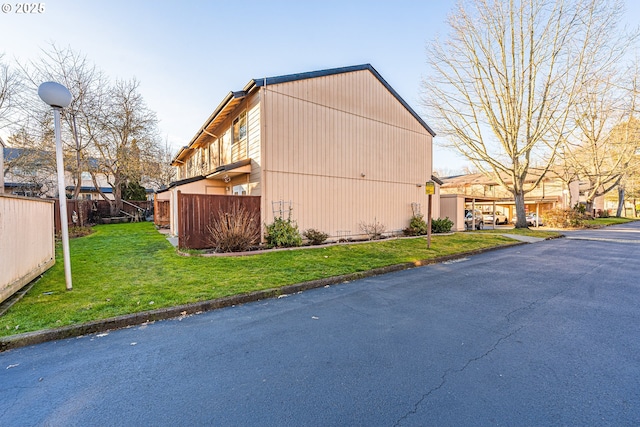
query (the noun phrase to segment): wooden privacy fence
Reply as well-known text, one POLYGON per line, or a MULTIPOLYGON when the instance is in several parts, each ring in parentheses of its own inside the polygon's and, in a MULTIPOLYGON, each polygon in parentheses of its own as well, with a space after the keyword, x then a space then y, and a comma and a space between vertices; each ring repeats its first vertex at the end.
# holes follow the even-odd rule
MULTIPOLYGON (((67 199, 67 222, 68 226, 86 226, 91 223, 95 223, 95 212, 92 208, 93 201, 89 200, 73 200, 67 199), (75 216, 76 222, 73 221, 75 216)), ((61 232, 59 200, 55 199, 54 217, 55 225, 55 233, 57 234, 61 232)))
POLYGON ((178 191, 178 245, 180 248, 197 249, 203 249, 211 247, 207 235, 207 228, 211 223, 213 219, 217 218, 220 211, 225 212, 230 212, 233 204, 238 203, 243 207, 250 212, 254 212, 260 217, 260 196, 203 195, 201 194, 183 194, 178 191))
POLYGON ((154 224, 160 227, 165 227, 170 225, 170 200, 160 200, 156 199, 154 202, 154 224))

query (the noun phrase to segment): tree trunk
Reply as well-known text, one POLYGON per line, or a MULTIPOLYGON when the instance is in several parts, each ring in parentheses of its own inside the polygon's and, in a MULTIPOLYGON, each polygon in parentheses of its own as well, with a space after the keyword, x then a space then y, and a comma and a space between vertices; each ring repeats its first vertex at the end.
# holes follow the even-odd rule
POLYGON ((515 193, 515 204, 517 220, 514 228, 527 228, 526 214, 525 207, 525 202, 524 204, 525 198, 524 193, 522 191, 515 193))
POLYGON ((74 190, 73 199, 77 200, 81 189, 82 183, 82 174, 81 159, 80 146, 77 133, 77 129, 75 115, 74 113, 72 123, 73 127, 73 131, 76 147, 76 165, 77 169, 76 174, 76 185, 74 190))
POLYGON ((115 210, 115 216, 119 216, 120 212, 123 208, 122 195, 122 186, 120 180, 115 180, 113 187, 114 204, 112 205, 112 209, 115 210))
MULTIPOLYGON (((78 167, 78 169, 76 173, 76 184, 74 190, 73 197, 71 197, 75 200, 78 200, 78 197, 81 189, 82 181, 82 172, 80 168, 78 167)), ((79 159, 78 161, 78 165, 79 165, 79 159)), ((79 157, 79 152, 78 155, 79 157)))
POLYGON ((98 192, 102 198, 104 200, 108 202, 110 207, 110 216, 117 216, 115 213, 119 212, 115 208, 115 202, 109 199, 103 192, 98 184, 98 182, 95 173, 91 172, 90 172, 92 181, 94 185, 94 187, 98 192))
MULTIPOLYGON (((622 212, 624 208, 625 202, 625 190, 622 186, 618 186, 618 206, 617 210, 616 217, 623 217, 622 212)), ((626 212, 625 210, 625 214, 626 216, 626 212)))
POLYGON ((585 212, 589 215, 593 215, 593 200, 589 199, 585 201, 585 212))

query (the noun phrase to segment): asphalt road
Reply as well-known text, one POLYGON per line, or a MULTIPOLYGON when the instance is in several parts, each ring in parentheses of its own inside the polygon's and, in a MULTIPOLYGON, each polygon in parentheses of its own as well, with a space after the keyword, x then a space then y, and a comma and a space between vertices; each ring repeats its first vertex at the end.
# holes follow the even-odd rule
POLYGON ((570 233, 566 238, 493 251, 458 261, 423 267, 198 315, 113 332, 16 349, 0 354, 0 426, 63 425, 150 425, 282 426, 509 425, 640 425, 640 223, 598 230, 570 233))

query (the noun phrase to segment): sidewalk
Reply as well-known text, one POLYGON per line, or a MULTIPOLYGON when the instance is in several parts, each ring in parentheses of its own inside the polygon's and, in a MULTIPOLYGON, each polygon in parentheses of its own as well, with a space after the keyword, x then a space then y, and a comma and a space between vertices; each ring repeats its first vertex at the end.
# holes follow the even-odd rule
POLYGON ((528 243, 535 243, 537 242, 546 240, 547 239, 535 237, 522 235, 512 234, 504 233, 506 234, 500 234, 505 237, 506 237, 523 242, 528 243))
POLYGON ((164 235, 165 235, 167 239, 172 246, 177 247, 178 245, 178 238, 177 236, 173 236, 170 234, 170 230, 165 228, 161 228, 157 231, 164 235))

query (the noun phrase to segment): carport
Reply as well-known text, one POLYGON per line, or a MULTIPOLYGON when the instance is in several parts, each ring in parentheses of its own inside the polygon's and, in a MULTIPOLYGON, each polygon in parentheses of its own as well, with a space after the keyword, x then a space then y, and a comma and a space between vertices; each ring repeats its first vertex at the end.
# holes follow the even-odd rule
MULTIPOLYGON (((495 218, 496 212, 496 204, 499 204, 507 210, 507 219, 510 220, 515 214, 515 202, 511 199, 485 197, 465 196, 465 206, 471 205, 471 209, 476 209, 478 205, 486 207, 487 205, 491 206, 490 210, 495 218)), ((525 199, 525 207, 527 212, 535 212, 537 218, 541 218, 541 206, 552 207, 558 202, 557 198, 553 197, 551 198, 525 199), (531 209, 534 205, 535 209, 531 209)), ((495 230, 495 220, 491 228, 495 230)), ((475 220, 472 227, 475 228, 475 220)), ((537 222, 534 226, 538 226, 537 222)))
MULTIPOLYGON (((493 197, 472 196, 457 194, 441 194, 440 197, 441 204, 440 209, 442 217, 448 217, 454 224, 452 229, 455 231, 461 231, 465 230, 465 217, 464 213, 468 206, 473 210, 477 209, 479 205, 492 207, 490 209, 494 216, 496 211, 496 204, 500 204, 505 206, 514 204, 512 200, 508 199, 493 197)), ((476 226, 474 217, 472 225, 472 229, 476 226)), ((495 224, 492 224, 492 228, 495 229, 495 224)), ((511 216, 507 215, 508 219, 511 216)))
MULTIPOLYGON (((494 219, 496 214, 496 202, 504 202, 504 199, 492 197, 483 197, 469 196, 465 196, 465 207, 470 203, 471 205, 471 209, 473 212, 476 208, 476 203, 481 204, 483 207, 490 203, 492 208, 491 209, 494 219)), ((475 221, 475 215, 472 215, 472 225, 471 229, 474 230, 476 226, 475 221)), ((492 229, 495 229, 495 219, 492 225, 492 229)))

